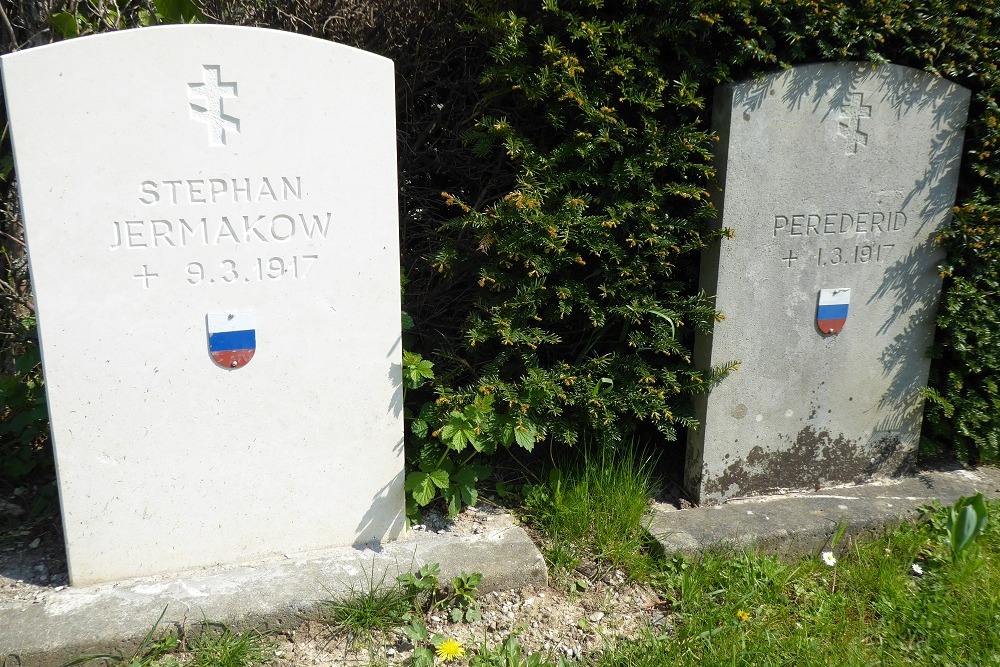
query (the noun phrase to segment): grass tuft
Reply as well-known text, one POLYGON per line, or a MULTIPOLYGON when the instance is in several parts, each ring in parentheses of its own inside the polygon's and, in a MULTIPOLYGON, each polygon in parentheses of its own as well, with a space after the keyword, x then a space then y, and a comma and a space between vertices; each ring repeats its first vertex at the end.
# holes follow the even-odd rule
POLYGON ((154 639, 159 625, 166 613, 168 607, 164 607, 159 617, 145 636, 131 656, 127 658, 121 654, 103 654, 82 656, 64 664, 62 667, 75 667, 99 661, 105 665, 119 664, 128 667, 150 667, 154 665, 164 665, 175 659, 171 654, 179 648, 180 642, 177 636, 171 632, 154 639))
POLYGON ((321 602, 319 620, 355 639, 369 639, 404 625, 407 614, 413 610, 413 599, 395 582, 387 586, 384 573, 382 579, 376 582, 373 576, 365 586, 351 589, 345 598, 321 602))
MULTIPOLYGON (((413 613, 420 590, 405 586, 397 579, 387 583, 388 571, 383 569, 381 577, 376 579, 374 561, 366 582, 360 587, 352 586, 345 597, 321 602, 319 606, 319 615, 315 620, 328 625, 336 632, 346 637, 354 647, 367 651, 369 665, 385 664, 385 654, 392 633, 406 624, 413 613)), ((413 581, 421 581, 418 577, 413 581)))
POLYGON ((525 499, 525 508, 529 522, 550 540, 544 550, 551 568, 557 573, 571 571, 586 557, 622 570, 634 577, 644 577, 654 569, 654 560, 648 547, 647 512, 654 490, 652 478, 653 461, 638 455, 634 448, 615 449, 610 447, 586 450, 581 458, 553 469, 547 483, 529 487, 525 499))
POLYGON ((199 632, 186 642, 191 655, 191 664, 195 667, 252 667, 266 664, 273 661, 273 655, 268 651, 269 643, 266 637, 257 630, 250 630, 240 633, 235 632, 225 624, 219 623, 203 622, 199 632))

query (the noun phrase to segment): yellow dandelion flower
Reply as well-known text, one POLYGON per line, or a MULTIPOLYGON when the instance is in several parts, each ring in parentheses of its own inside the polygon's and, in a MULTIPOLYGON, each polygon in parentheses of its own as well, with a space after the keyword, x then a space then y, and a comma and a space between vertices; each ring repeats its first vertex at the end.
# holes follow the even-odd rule
POLYGON ((737 612, 737 616, 740 621, 745 622, 750 619, 750 614, 742 609, 737 612))
POLYGON ((460 642, 454 639, 446 639, 437 646, 436 651, 437 657, 447 662, 463 657, 465 653, 465 649, 460 642))

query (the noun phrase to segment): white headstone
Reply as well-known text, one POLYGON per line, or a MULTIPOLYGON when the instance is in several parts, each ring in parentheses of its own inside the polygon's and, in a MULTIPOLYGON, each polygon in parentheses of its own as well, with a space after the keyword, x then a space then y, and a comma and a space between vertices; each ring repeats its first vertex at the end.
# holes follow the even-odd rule
POLYGON ((3 56, 2 68, 36 304, 71 582, 81 584, 395 538, 404 525, 400 315, 393 70, 388 59, 322 40, 269 30, 220 26, 170 26, 81 38, 3 56))
POLYGON ((936 308, 941 286, 937 265, 941 258, 933 237, 951 218, 970 92, 939 77, 905 67, 831 63, 798 67, 756 80, 721 88, 715 97, 714 126, 720 137, 716 156, 723 188, 716 203, 721 225, 734 232, 703 261, 702 284, 727 319, 716 324, 712 338, 697 341, 696 357, 702 368, 739 360, 740 367, 697 404, 702 427, 690 435, 686 476, 689 490, 704 503, 787 488, 806 489, 904 472, 914 460, 922 416, 921 388, 926 384, 936 308))

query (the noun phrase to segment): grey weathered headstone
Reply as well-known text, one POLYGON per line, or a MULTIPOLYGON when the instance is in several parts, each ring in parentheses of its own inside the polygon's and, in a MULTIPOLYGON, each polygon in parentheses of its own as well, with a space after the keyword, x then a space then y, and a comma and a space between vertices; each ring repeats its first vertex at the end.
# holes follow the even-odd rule
POLYGON ((949 221, 955 195, 970 92, 941 78, 905 67, 831 63, 804 66, 717 90, 714 113, 721 192, 716 204, 721 225, 735 233, 704 257, 701 282, 726 318, 715 325, 713 335, 696 341, 696 359, 703 368, 738 360, 741 366, 696 405, 703 426, 690 434, 686 470, 687 488, 703 502, 716 502, 733 497, 859 481, 906 471, 914 458, 922 416, 921 388, 926 382, 940 281, 935 233, 949 221), (848 306, 846 322, 840 321, 845 302, 848 306))
POLYGON ((2 65, 38 320, 71 582, 81 584, 395 538, 404 527, 402 394, 393 70, 391 60, 325 41, 271 30, 204 25, 156 27, 81 38, 3 56, 2 65))

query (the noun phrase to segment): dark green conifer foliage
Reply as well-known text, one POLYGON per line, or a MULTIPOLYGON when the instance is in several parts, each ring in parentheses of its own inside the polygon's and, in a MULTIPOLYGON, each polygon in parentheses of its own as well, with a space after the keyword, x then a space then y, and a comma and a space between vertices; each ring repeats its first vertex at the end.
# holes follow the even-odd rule
MULTIPOLYGON (((466 309, 453 311, 461 318, 460 333, 445 345, 425 347, 418 315, 414 348, 435 362, 434 396, 413 423, 421 477, 443 467, 451 475, 482 452, 517 443, 529 450, 537 440, 569 446, 588 433, 614 444, 640 423, 652 424, 670 441, 688 424, 690 395, 723 378, 732 366, 698 374, 690 359, 693 334, 716 318, 708 298, 698 292, 696 271, 702 249, 726 233, 711 229, 714 176, 710 114, 714 86, 801 63, 846 60, 897 63, 938 73, 974 91, 955 225, 939 235, 951 258, 940 270, 947 279, 926 418, 929 432, 971 458, 999 456, 1000 408, 996 374, 1000 361, 997 254, 1000 250, 997 191, 1000 163, 991 153, 997 141, 1000 19, 996 2, 761 0, 511 0, 471 5, 470 31, 481 31, 490 46, 490 63, 482 78, 494 111, 486 113, 466 136, 479 156, 501 156, 515 171, 508 192, 485 205, 455 191, 442 195, 459 213, 441 227, 445 235, 431 260, 444 281, 463 285, 466 309)), ((443 473, 436 488, 427 480, 419 504, 440 492, 454 500, 457 492, 443 473)))
MULTIPOLYGON (((1000 459, 1000 232, 1000 72, 1000 4, 993 0, 485 0, 463 10, 460 0, 296 0, 283 6, 255 0, 131 0, 114 3, 13 1, 4 5, 0 51, 149 23, 195 20, 282 28, 375 50, 396 60, 399 138, 406 395, 410 508, 444 497, 452 512, 477 499, 476 487, 489 473, 489 455, 501 447, 570 446, 587 434, 613 445, 639 426, 656 428, 668 443, 690 425, 690 395, 722 379, 733 366, 697 373, 690 357, 694 334, 718 316, 696 282, 701 251, 710 243, 725 242, 723 230, 713 230, 711 102, 714 86, 800 63, 845 60, 898 63, 939 74, 973 90, 955 223, 939 236, 949 258, 940 268, 945 281, 925 422, 927 436, 973 460, 1000 459)), ((26 277, 7 136, 0 133, 0 191, 6 194, 0 222, 2 256, 0 370, 4 381, 0 451, 37 453, 37 433, 16 420, 40 425, 40 383, 22 379, 12 362, 33 347, 26 277)), ((4 459, 35 465, 31 455, 4 459)))
POLYGON ((437 351, 437 401, 428 403, 418 425, 426 474, 441 458, 441 446, 464 451, 455 435, 469 430, 473 447, 484 452, 516 444, 530 450, 539 440, 571 446, 585 434, 595 434, 606 443, 615 444, 645 421, 673 441, 678 427, 690 424, 689 394, 705 389, 728 369, 709 374, 695 371, 689 355, 695 329, 707 330, 716 316, 709 299, 696 291, 698 253, 723 232, 711 230, 712 139, 706 119, 704 90, 659 49, 673 30, 649 29, 647 16, 626 5, 604 9, 551 2, 531 9, 529 19, 514 13, 473 8, 476 29, 485 29, 493 60, 483 82, 500 96, 506 113, 482 117, 466 137, 482 158, 500 152, 517 167, 512 189, 490 205, 474 209, 458 195, 443 194, 460 215, 444 224, 451 238, 433 257, 433 264, 445 277, 474 283, 475 296, 453 348, 437 351), (445 425, 427 433, 424 421, 445 425))

